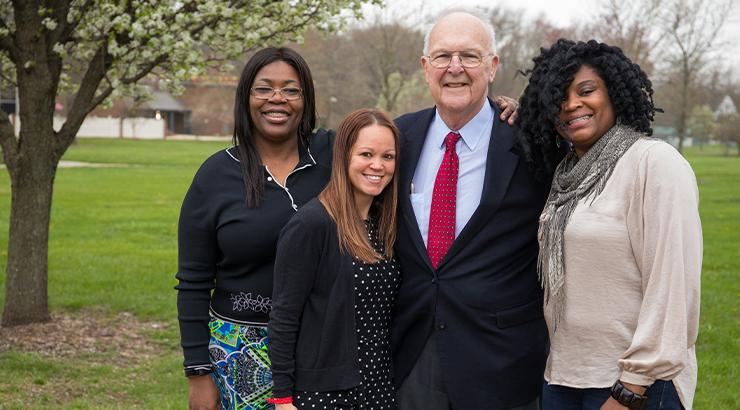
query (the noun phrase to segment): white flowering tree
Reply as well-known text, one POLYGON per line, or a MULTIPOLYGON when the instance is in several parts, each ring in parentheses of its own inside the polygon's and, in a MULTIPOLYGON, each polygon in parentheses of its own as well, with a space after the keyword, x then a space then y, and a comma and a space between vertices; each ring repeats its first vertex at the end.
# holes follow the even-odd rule
POLYGON ((2 323, 7 326, 48 320, 47 289, 48 236, 54 178, 59 160, 73 141, 85 117, 97 106, 120 96, 139 94, 146 91, 136 83, 146 77, 158 78, 161 86, 176 90, 182 81, 203 72, 212 64, 218 64, 241 55, 247 50, 297 39, 310 25, 336 29, 347 11, 359 17, 361 0, 0 0, 0 87, 17 87, 19 105, 20 131, 17 137, 8 116, 0 110, 0 144, 11 183, 11 202, 5 300, 2 323), (58 131, 52 126, 56 97, 61 93, 70 93, 73 97, 65 122, 58 131))

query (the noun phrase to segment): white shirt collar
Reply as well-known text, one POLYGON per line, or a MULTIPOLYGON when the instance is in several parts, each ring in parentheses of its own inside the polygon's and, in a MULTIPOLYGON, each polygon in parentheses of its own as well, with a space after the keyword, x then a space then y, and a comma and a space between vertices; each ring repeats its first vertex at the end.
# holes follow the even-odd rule
POLYGON ((473 151, 483 136, 490 136, 493 122, 494 112, 487 98, 480 111, 460 129, 456 131, 450 129, 443 120, 440 115, 438 109, 432 122, 428 134, 428 138, 433 138, 434 145, 444 149, 444 139, 449 132, 458 132, 461 136, 463 143, 467 146, 470 151, 473 151))

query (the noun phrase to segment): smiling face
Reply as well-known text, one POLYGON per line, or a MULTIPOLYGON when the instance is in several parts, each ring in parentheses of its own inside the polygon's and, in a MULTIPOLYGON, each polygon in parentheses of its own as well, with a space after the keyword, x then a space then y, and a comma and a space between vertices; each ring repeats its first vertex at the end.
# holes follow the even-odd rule
MULTIPOLYGON (((304 107, 304 99, 286 100, 281 93, 275 93, 267 100, 257 99, 250 91, 249 103, 251 119, 254 125, 253 133, 256 140, 276 142, 283 142, 292 138, 296 138, 304 107)), ((263 86, 273 88, 295 87, 302 88, 297 71, 286 62, 278 60, 264 66, 258 71, 251 88, 263 86)))
POLYGON ((459 129, 479 112, 485 101, 489 83, 493 82, 498 62, 498 56, 488 56, 491 52, 491 39, 478 19, 466 13, 452 13, 439 20, 430 33, 427 54, 433 56, 442 52, 449 53, 466 52, 484 56, 482 64, 474 68, 464 68, 457 57, 452 59, 449 68, 434 68, 426 57, 422 57, 421 62, 430 91, 442 118, 451 129, 459 129))
POLYGON ((610 99, 606 85, 602 78, 590 67, 583 65, 575 74, 572 82, 565 91, 565 98, 561 105, 557 128, 559 135, 571 142, 576 153, 580 157, 615 124, 615 111, 610 99))
POLYGON ((361 128, 357 135, 357 139, 351 150, 348 167, 348 176, 353 189, 355 201, 361 210, 369 209, 374 197, 382 193, 386 186, 391 182, 394 175, 396 156, 394 133, 387 127, 374 124, 361 128))

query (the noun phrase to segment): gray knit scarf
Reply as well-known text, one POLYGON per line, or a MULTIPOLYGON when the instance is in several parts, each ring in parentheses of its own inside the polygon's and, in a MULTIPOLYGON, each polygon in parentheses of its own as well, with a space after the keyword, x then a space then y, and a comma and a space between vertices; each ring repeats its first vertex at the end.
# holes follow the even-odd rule
POLYGON ((564 270, 564 230, 577 204, 581 201, 591 199, 591 203, 601 193, 617 162, 622 156, 643 134, 618 123, 608 131, 579 159, 573 151, 569 152, 556 168, 549 196, 540 219, 540 225, 538 234, 539 244, 538 269, 539 278, 545 294, 545 303, 553 302, 553 321, 555 330, 565 311, 564 270))

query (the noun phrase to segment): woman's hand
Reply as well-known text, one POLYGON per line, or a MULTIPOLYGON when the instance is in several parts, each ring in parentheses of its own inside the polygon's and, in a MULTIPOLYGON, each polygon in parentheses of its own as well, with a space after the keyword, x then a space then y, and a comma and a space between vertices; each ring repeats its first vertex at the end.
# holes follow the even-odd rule
POLYGON ((203 375, 199 376, 192 376, 188 378, 189 390, 189 410, 218 410, 220 407, 219 393, 211 376, 209 375, 203 375))
POLYGON ((513 125, 518 116, 518 101, 507 96, 497 96, 493 99, 496 104, 502 111, 499 118, 503 121, 507 121, 509 125, 513 125))
POLYGON ((276 410, 297 410, 297 408, 291 403, 287 403, 285 404, 276 404, 275 409, 276 410))

